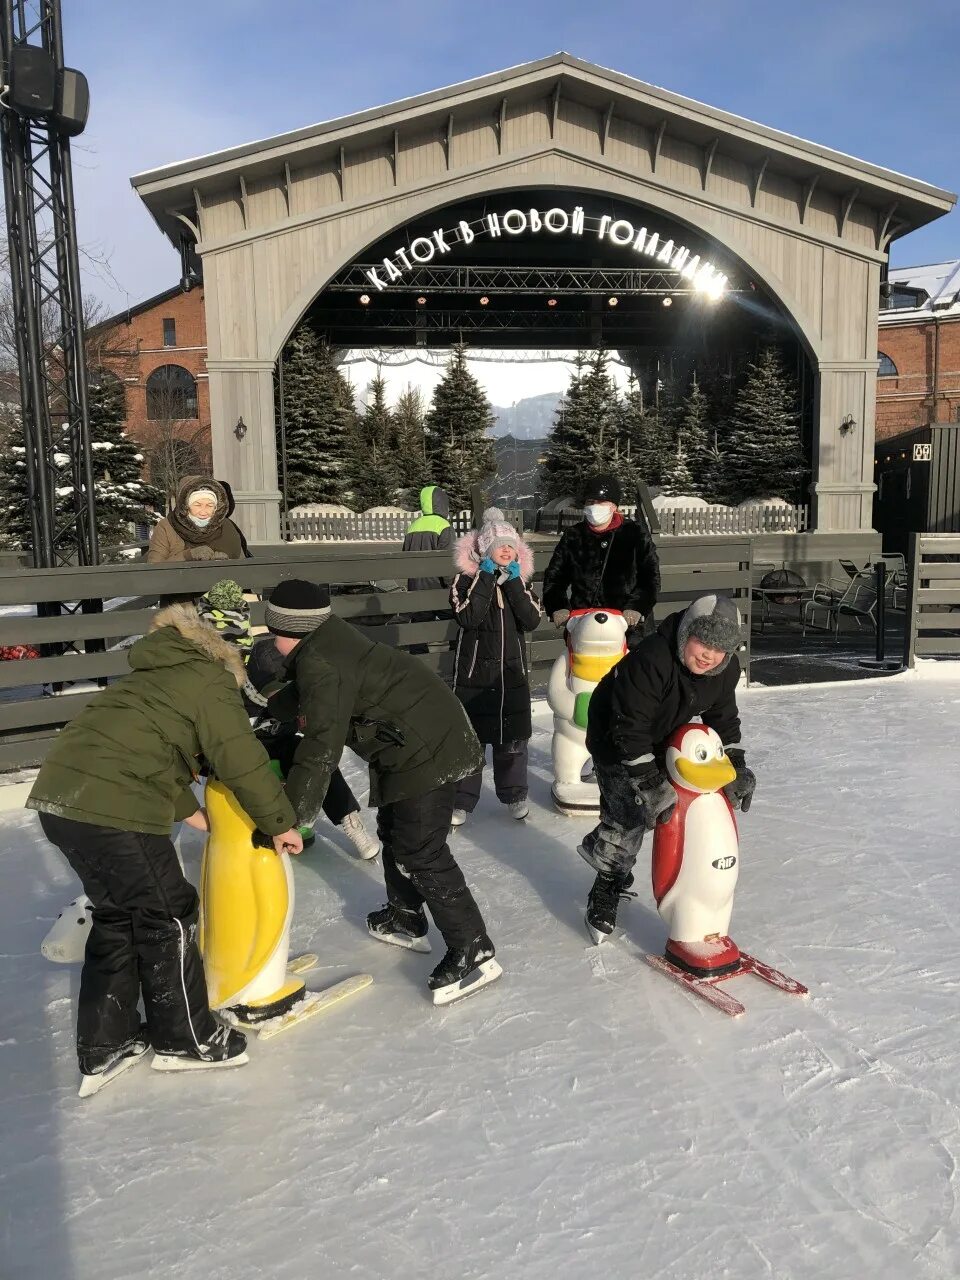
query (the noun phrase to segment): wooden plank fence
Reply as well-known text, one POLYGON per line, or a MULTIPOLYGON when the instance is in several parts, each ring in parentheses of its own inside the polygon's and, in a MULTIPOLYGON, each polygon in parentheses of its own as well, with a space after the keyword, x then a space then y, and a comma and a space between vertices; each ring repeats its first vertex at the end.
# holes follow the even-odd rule
MULTIPOLYGON (((286 519, 289 538, 298 541, 351 542, 402 542, 409 526, 420 515, 417 511, 405 512, 326 513, 303 511, 292 511, 286 519)), ((472 512, 468 510, 450 514, 450 523, 457 536, 472 528, 472 512)))
MULTIPOLYGON (((444 676, 452 669, 450 646, 458 631, 450 616, 447 590, 407 592, 407 578, 450 574, 449 553, 329 547, 307 542, 257 547, 254 560, 152 565, 141 563, 0 572, 0 646, 27 644, 40 648, 39 658, 0 662, 0 770, 39 763, 53 734, 91 700, 100 685, 128 672, 128 642, 148 629, 160 596, 199 595, 219 579, 233 575, 246 590, 266 596, 283 579, 298 577, 331 585, 334 612, 362 627, 370 637, 397 647, 429 646, 419 658, 444 676)), ((657 538, 663 583, 656 621, 707 591, 718 590, 738 598, 750 634, 751 543, 747 538, 666 538, 657 538)), ((563 651, 563 641, 547 618, 526 642, 532 685, 543 686, 552 661, 563 651)), ((536 589, 556 542, 552 538, 534 540, 536 589)), ((262 624, 264 604, 257 600, 250 606, 254 625, 262 624)), ((749 652, 741 655, 749 675, 749 652)))
POLYGON ((960 657, 960 534, 913 534, 910 539, 908 585, 906 605, 907 631, 905 648, 907 665, 914 667, 916 657, 960 657))
MULTIPOLYGON (((725 509, 703 508, 654 508, 661 534, 675 536, 734 536, 746 534, 755 535, 767 533, 799 533, 808 531, 809 508, 805 506, 785 506, 781 507, 750 507, 725 509)), ((583 518, 582 510, 568 510, 554 513, 538 512, 534 524, 536 530, 542 532, 559 532, 583 518)), ((623 506, 620 511, 631 518, 637 518, 637 507, 623 506)))

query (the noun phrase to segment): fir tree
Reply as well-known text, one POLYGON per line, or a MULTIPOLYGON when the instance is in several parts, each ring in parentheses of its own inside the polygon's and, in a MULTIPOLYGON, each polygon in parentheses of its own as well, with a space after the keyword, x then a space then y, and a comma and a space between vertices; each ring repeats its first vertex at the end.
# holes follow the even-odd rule
POLYGON ((660 487, 665 466, 670 462, 671 446, 665 424, 655 406, 646 402, 641 384, 636 377, 631 376, 620 410, 621 456, 626 452, 633 475, 651 487, 660 487))
POLYGON ((151 523, 162 513, 164 495, 143 479, 144 456, 138 445, 123 433, 126 411, 124 388, 119 379, 108 373, 97 373, 90 376, 88 402, 97 527, 100 546, 104 548, 130 540, 133 525, 151 523))
POLYGON ((471 487, 484 484, 497 473, 493 442, 489 433, 495 421, 491 406, 479 383, 467 368, 465 347, 461 344, 453 349, 444 376, 436 388, 426 420, 431 480, 447 491, 453 511, 469 507, 471 487))
MULTIPOLYGON (((156 521, 163 507, 163 494, 142 479, 143 457, 138 446, 124 434, 125 404, 123 384, 113 375, 96 373, 89 378, 88 405, 98 540, 102 549, 132 540, 134 525, 156 521)), ((33 547, 27 480, 26 453, 19 409, 10 424, 8 436, 0 465, 0 523, 7 545, 25 550, 33 547)), ((74 493, 72 483, 58 486, 54 521, 60 526, 73 515, 74 493)), ((61 423, 53 426, 59 440, 58 453, 69 454, 68 427, 61 423)))
MULTIPOLYGON (((337 367, 330 349, 308 322, 303 322, 288 341, 283 352, 284 409, 286 425, 286 490, 290 506, 314 502, 341 503, 349 496, 349 455, 355 412, 351 388, 337 367)), ((282 466, 278 440, 278 465, 282 466)))
POLYGON ((727 474, 726 457, 720 447, 717 427, 713 427, 709 445, 704 460, 701 483, 701 495, 709 502, 719 504, 728 503, 730 486, 727 474))
POLYGON ((745 380, 737 396, 728 438, 725 443, 728 481, 732 500, 778 496, 792 502, 798 501, 804 463, 799 434, 799 415, 796 408, 797 394, 794 380, 784 371, 779 353, 773 347, 765 347, 747 367, 745 380))
POLYGON ((541 470, 541 487, 545 501, 571 496, 576 498, 583 478, 583 455, 590 447, 590 435, 585 419, 580 410, 586 361, 583 353, 578 353, 569 385, 555 412, 554 422, 546 442, 541 470))
POLYGON ((661 483, 662 492, 669 496, 694 496, 694 483, 690 468, 683 436, 678 434, 673 452, 663 473, 661 483))
POLYGON ((543 495, 549 499, 569 496, 578 499, 584 478, 598 471, 622 472, 621 462, 623 427, 621 409, 615 385, 607 369, 607 353, 599 349, 590 360, 579 352, 567 392, 557 410, 554 426, 548 439, 542 473, 543 495))
POLYGON ((350 485, 355 510, 363 512, 375 506, 388 505, 394 503, 397 486, 397 455, 394 417, 386 403, 386 385, 379 367, 368 389, 368 400, 363 412, 356 414, 351 446, 350 485))
POLYGON ((400 395, 394 408, 394 420, 396 444, 397 489, 393 499, 412 510, 418 509, 420 490, 430 482, 427 454, 425 416, 422 393, 419 388, 408 386, 400 395))
POLYGON ((691 477, 691 487, 685 492, 691 496, 703 496, 704 478, 707 469, 710 444, 707 400, 699 386, 694 372, 688 393, 679 406, 677 416, 677 439, 682 442, 687 468, 691 477))

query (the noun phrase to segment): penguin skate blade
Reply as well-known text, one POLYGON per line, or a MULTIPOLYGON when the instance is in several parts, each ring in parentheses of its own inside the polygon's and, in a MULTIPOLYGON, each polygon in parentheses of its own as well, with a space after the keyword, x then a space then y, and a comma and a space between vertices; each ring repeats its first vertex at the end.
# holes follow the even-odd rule
POLYGON ((298 956, 292 957, 288 960, 287 967, 287 972, 290 974, 299 975, 310 971, 318 967, 319 961, 319 957, 317 953, 304 953, 298 956))
POLYGON ((445 987, 432 990, 433 1004, 437 1006, 444 1006, 464 998, 478 991, 502 976, 502 967, 494 958, 480 964, 472 974, 458 983, 452 983, 445 987))
POLYGON ((190 1057, 175 1055, 155 1054, 151 1066, 153 1070, 164 1072, 172 1072, 234 1068, 241 1066, 249 1062, 249 1055, 244 1052, 234 1057, 220 1061, 206 1061, 190 1057))
POLYGON ((432 949, 430 941, 426 935, 416 938, 401 934, 387 934, 376 931, 368 926, 368 932, 372 938, 384 943, 423 953, 430 953, 432 949))
POLYGON ((256 1031, 260 1039, 268 1039, 278 1035, 301 1022, 317 1014, 325 1012, 333 1006, 369 987, 373 981, 372 975, 360 974, 344 980, 322 991, 307 993, 303 999, 289 1011, 277 1017, 258 1024, 250 1029, 256 1031))
POLYGON ((82 1074, 78 1095, 82 1098, 94 1096, 120 1076, 143 1060, 147 1051, 145 1047, 141 1053, 131 1055, 120 1060, 107 1070, 101 1073, 86 1075, 82 1074))

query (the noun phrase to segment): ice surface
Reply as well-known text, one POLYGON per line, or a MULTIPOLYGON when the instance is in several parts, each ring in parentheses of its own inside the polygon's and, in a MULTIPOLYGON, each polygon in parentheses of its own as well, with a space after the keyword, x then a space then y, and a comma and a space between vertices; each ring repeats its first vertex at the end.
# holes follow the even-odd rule
MULTIPOLYGON (((537 707, 531 818, 511 821, 486 786, 479 810, 452 839, 497 941, 504 979, 460 1004, 435 1010, 424 985, 433 957, 384 946, 367 937, 363 916, 384 899, 378 866, 359 862, 332 828, 296 866, 298 905, 293 948, 321 953, 311 987, 369 970, 376 984, 356 1000, 251 1050, 252 1063, 235 1072, 168 1076, 142 1069, 85 1103, 77 1098, 72 1036, 79 971, 42 960, 39 941, 78 886, 26 812, 2 818, 0 1113, 0 1275, 6 1280, 418 1279, 569 1280, 954 1280, 960 1273, 957 1197, 960 953, 957 941, 960 671, 946 664, 917 676, 740 693, 749 764, 758 772, 757 801, 741 823, 743 861, 731 932, 737 943, 809 985, 812 999, 801 1003, 746 977, 735 988, 749 1012, 736 1023, 705 1007, 638 961, 643 949, 660 950, 665 936, 641 874, 639 900, 622 906, 623 931, 600 948, 589 947, 581 920, 591 874, 574 849, 587 824, 551 814, 548 805, 549 716, 537 707)), ((187 871, 196 875, 199 843, 186 844, 187 871)))

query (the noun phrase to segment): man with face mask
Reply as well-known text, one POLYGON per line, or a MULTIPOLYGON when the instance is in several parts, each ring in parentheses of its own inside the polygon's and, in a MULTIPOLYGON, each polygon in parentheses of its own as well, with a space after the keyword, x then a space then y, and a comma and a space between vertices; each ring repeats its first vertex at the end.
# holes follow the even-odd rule
POLYGON ((588 478, 582 495, 585 519, 564 532, 557 544, 543 578, 543 602, 545 611, 559 629, 565 625, 573 609, 604 607, 621 611, 631 629, 639 628, 652 612, 660 586, 659 562, 653 541, 641 524, 625 519, 618 509, 622 494, 619 483, 613 475, 600 473, 588 478))

